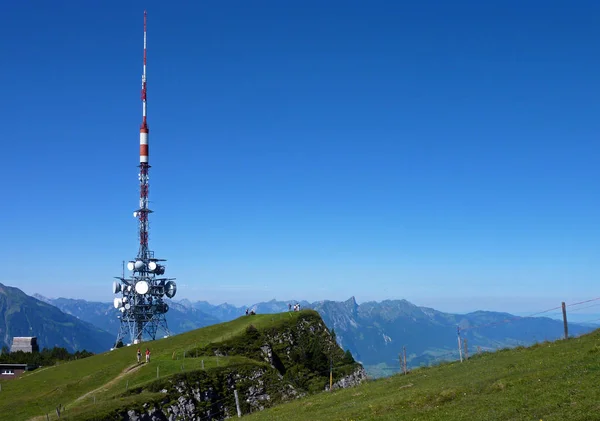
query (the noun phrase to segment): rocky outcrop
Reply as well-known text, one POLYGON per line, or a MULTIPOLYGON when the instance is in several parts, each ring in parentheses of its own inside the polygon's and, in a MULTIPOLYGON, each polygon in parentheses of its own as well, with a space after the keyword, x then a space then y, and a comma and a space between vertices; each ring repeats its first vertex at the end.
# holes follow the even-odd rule
MULTIPOLYGON (((284 320, 278 326, 260 330, 250 324, 242 335, 190 352, 191 355, 243 356, 249 362, 206 370, 182 373, 156 381, 143 389, 152 392, 159 392, 163 396, 138 408, 130 408, 119 413, 116 419, 136 421, 213 420, 223 420, 238 416, 234 392, 237 391, 241 413, 248 414, 328 388, 330 364, 333 360, 333 389, 351 387, 359 384, 367 378, 365 370, 353 360, 352 356, 339 348, 320 316, 315 311, 306 311, 289 321, 284 320)), ((141 393, 141 389, 130 393, 141 393)))
POLYGON ((367 380, 367 374, 364 368, 362 366, 352 373, 348 375, 343 377, 334 383, 332 385, 332 390, 337 390, 335 389, 354 387, 367 380))

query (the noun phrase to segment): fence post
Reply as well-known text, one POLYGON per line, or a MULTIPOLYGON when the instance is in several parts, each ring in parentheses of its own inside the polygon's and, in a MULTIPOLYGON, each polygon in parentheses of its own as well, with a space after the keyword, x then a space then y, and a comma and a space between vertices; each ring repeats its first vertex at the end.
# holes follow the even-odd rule
POLYGON ((403 367, 404 373, 406 376, 407 372, 407 368, 406 353, 406 348, 407 347, 403 346, 403 367))
POLYGON ((402 359, 402 355, 400 352, 398 355, 399 359, 400 369, 403 371, 404 370, 403 365, 402 359))
POLYGON ((568 325, 567 320, 566 307, 565 302, 562 302, 563 324, 564 322, 564 339, 568 339, 568 325))
POLYGON ((461 364, 463 362, 462 351, 462 347, 460 333, 460 327, 457 326, 458 343, 458 347, 460 360, 461 364))
POLYGON ((464 346, 465 358, 467 361, 469 357, 468 354, 468 342, 467 338, 464 338, 464 346))
POLYGON ((240 407, 238 393, 236 389, 234 389, 234 394, 238 418, 241 418, 242 414, 241 413, 241 409, 240 407))

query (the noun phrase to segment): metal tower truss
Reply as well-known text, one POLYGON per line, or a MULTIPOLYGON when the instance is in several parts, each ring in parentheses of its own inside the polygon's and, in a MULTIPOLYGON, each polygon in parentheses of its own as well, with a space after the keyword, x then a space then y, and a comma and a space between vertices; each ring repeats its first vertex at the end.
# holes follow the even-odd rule
POLYGON ((166 319, 166 314, 169 308, 168 304, 164 301, 164 297, 173 297, 176 292, 176 285, 172 278, 167 278, 156 276, 163 274, 165 267, 157 262, 165 261, 161 259, 155 259, 152 252, 147 251, 147 258, 139 257, 127 263, 127 269, 133 272, 131 278, 116 277, 120 282, 113 282, 113 292, 122 296, 114 299, 114 306, 120 310, 120 329, 117 337, 116 344, 120 342, 126 343, 139 343, 146 337, 154 340, 161 331, 165 337, 170 335, 166 319))
POLYGON ((144 46, 141 96, 142 104, 142 123, 140 127, 140 171, 138 175, 140 186, 139 208, 132 215, 138 219, 139 247, 138 254, 136 258, 128 262, 127 269, 132 272, 131 277, 125 277, 125 273, 120 277, 116 277, 120 282, 113 282, 113 294, 121 295, 114 299, 114 307, 120 311, 120 327, 115 346, 120 342, 124 343, 128 339, 130 343, 139 343, 146 337, 154 340, 161 329, 166 336, 170 335, 165 316, 168 310, 168 304, 164 301, 164 297, 172 298, 176 294, 177 288, 173 278, 164 278, 165 266, 161 263, 166 260, 155 258, 153 252, 149 250, 148 242, 149 234, 149 214, 153 212, 148 207, 149 183, 149 129, 147 123, 146 56, 146 12, 144 12, 144 46))

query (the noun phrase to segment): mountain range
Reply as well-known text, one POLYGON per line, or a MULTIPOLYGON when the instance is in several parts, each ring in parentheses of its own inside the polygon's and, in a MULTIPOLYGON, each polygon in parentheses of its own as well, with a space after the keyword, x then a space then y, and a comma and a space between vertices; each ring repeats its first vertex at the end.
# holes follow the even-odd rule
POLYGON ((0 284, 0 347, 11 346, 13 336, 37 336, 40 348, 62 347, 70 351, 81 350, 85 349, 92 352, 101 352, 107 350, 114 341, 114 336, 91 323, 75 316, 66 314, 54 306, 27 295, 19 289, 0 284))
MULTIPOLYGON (((455 359, 459 357, 457 342, 457 327, 460 327, 461 340, 466 339, 469 352, 481 352, 557 339, 563 336, 563 325, 561 321, 543 317, 518 317, 508 313, 481 311, 464 314, 445 313, 430 308, 417 306, 405 300, 389 300, 358 304, 352 297, 345 301, 320 301, 312 303, 305 301, 270 301, 257 303, 250 306, 236 306, 226 303, 214 305, 205 301, 192 302, 186 299, 169 302, 170 309, 167 317, 170 330, 174 334, 213 324, 232 320, 245 314, 247 308, 261 314, 289 311, 289 305, 300 304, 301 308, 309 308, 317 310, 329 328, 334 329, 338 343, 364 365, 372 375, 379 376, 399 371, 399 353, 406 347, 408 366, 426 365, 444 359, 455 359)), ((111 303, 92 302, 64 298, 50 299, 37 295, 39 299, 55 306, 67 313, 116 335, 118 328, 117 312, 111 303)), ((570 323, 569 328, 570 335, 575 336, 591 331, 595 326, 570 323)))

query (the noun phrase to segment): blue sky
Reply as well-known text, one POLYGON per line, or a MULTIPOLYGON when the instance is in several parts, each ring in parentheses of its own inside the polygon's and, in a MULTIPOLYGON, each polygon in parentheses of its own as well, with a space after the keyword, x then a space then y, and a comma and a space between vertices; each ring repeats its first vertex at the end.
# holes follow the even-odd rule
POLYGON ((0 226, 1 282, 40 294, 110 301, 112 277, 120 275, 121 263, 137 254, 137 224, 131 213, 137 207, 143 9, 148 9, 148 116, 150 128, 150 197, 152 209, 150 244, 157 256, 168 259, 167 275, 178 278, 178 298, 245 304, 272 299, 342 300, 354 295, 358 301, 405 298, 417 304, 449 311, 484 309, 526 312, 597 296, 600 267, 600 184, 599 147, 600 3, 592 1, 422 1, 235 1, 221 2, 47 2, 43 1, 5 2, 0 8, 0 84, 0 142, 2 146, 0 226))

